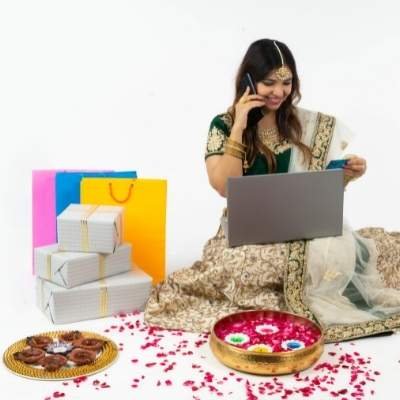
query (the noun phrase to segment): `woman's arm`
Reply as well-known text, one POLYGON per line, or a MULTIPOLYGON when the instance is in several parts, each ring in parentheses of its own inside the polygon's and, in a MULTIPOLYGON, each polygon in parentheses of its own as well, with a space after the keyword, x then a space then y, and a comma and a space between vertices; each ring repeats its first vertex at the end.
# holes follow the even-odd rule
MULTIPOLYGON (((222 197, 226 197, 226 183, 228 177, 242 176, 243 167, 242 166, 242 160, 233 156, 233 155, 224 153, 226 154, 210 156, 206 160, 206 165, 208 177, 211 185, 222 197)), ((233 125, 230 136, 230 138, 242 144, 242 138, 243 130, 237 126, 233 125)))
POLYGON ((255 94, 249 94, 251 89, 247 87, 243 95, 235 105, 235 120, 229 135, 230 144, 225 144, 225 150, 223 155, 212 155, 206 158, 206 165, 209 181, 211 185, 221 196, 226 197, 226 183, 228 177, 242 176, 243 172, 242 162, 242 158, 238 158, 238 153, 244 152, 244 150, 238 152, 237 148, 243 145, 242 139, 243 133, 247 125, 248 112, 255 107, 261 107, 265 105, 265 100, 262 96, 255 94))

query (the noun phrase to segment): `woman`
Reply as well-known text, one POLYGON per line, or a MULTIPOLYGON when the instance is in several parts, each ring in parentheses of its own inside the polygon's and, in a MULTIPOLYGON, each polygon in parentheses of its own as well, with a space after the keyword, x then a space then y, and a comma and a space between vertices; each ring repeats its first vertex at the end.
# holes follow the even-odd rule
MULTIPOLYGON (((391 331, 400 326, 400 271, 400 233, 388 233, 379 228, 364 229, 356 233, 344 226, 343 236, 265 245, 245 245, 229 249, 221 226, 215 236, 206 243, 202 260, 191 267, 175 272, 153 290, 145 311, 145 319, 149 324, 192 331, 207 331, 218 318, 238 310, 264 308, 291 311, 315 320, 324 327, 327 341, 343 340, 391 331)), ((227 178, 235 176, 324 169, 331 160, 341 158, 351 136, 346 128, 335 117, 302 109, 296 106, 300 98, 299 85, 295 61, 290 51, 284 43, 267 39, 254 42, 249 48, 237 73, 235 99, 232 107, 212 120, 208 136, 206 151, 206 165, 210 185, 224 197, 227 178), (243 89, 243 79, 247 72, 255 83, 257 94, 250 94, 250 88, 243 89), (262 111, 261 120, 255 121, 252 114, 258 108, 262 111)), ((357 156, 347 156, 348 161, 344 170, 345 184, 365 174, 367 161, 357 156)))

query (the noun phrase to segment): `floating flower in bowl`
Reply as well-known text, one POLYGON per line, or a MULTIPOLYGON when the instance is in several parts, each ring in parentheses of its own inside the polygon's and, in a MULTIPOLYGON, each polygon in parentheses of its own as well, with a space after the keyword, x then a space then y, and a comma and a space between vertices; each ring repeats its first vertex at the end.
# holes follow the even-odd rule
POLYGON ((289 339, 282 342, 281 347, 286 351, 294 350, 298 350, 304 348, 305 348, 305 343, 300 340, 293 339, 289 339))
POLYGON ((267 344, 265 344, 259 343, 261 344, 255 344, 248 347, 247 350, 250 351, 264 353, 269 353, 273 352, 273 350, 271 346, 267 344))
POLYGON ((259 334, 264 335, 268 335, 273 334, 279 331, 279 329, 277 326, 270 324, 260 324, 262 325, 258 325, 255 327, 255 331, 259 334))
POLYGON ((225 336, 224 340, 228 343, 235 345, 242 345, 248 342, 249 341, 249 337, 245 334, 241 333, 229 333, 229 334, 225 336))

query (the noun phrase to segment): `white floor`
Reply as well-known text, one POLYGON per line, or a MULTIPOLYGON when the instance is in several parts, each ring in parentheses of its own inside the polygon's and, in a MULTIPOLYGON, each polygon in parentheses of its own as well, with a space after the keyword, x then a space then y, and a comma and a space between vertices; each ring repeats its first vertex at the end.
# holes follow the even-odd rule
POLYGON ((266 398, 277 399, 355 399, 391 399, 395 397, 393 390, 397 387, 400 368, 400 336, 396 334, 388 337, 365 339, 338 345, 326 345, 324 353, 317 365, 326 362, 330 365, 338 365, 337 371, 328 371, 327 367, 316 370, 310 369, 301 373, 299 377, 287 376, 277 378, 252 376, 232 371, 219 363, 214 357, 205 338, 200 335, 167 331, 149 333, 143 322, 143 314, 129 315, 125 318, 114 317, 59 326, 52 326, 36 307, 30 302, 32 278, 28 277, 18 288, 2 282, 2 327, 0 331, 1 353, 14 342, 27 336, 50 330, 67 329, 88 330, 107 335, 121 346, 122 350, 116 362, 107 370, 89 377, 78 385, 72 382, 35 381, 13 375, 2 364, 0 370, 1 390, 6 392, 9 398, 52 399, 58 397, 68 399, 108 398, 129 399, 215 399, 220 398, 253 400, 266 398), (140 347, 159 338, 158 345, 144 349, 140 347), (300 389, 306 390, 315 389, 308 397, 304 397, 300 389), (351 375, 355 372, 356 380, 351 383, 351 375), (133 330, 127 327, 131 322, 136 326, 133 330), (362 389, 362 394, 358 394, 357 387, 362 389), (282 391, 276 393, 280 386, 282 391))

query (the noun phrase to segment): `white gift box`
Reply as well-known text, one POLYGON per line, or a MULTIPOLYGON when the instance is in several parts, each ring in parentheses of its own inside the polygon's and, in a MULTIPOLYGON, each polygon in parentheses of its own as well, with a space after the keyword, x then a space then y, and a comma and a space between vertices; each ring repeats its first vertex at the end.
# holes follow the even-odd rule
POLYGON ((75 251, 105 253, 112 254, 121 242, 122 232, 122 221, 123 207, 113 206, 74 204, 70 204, 57 218, 57 232, 59 249, 63 251, 75 251))
POLYGON ((59 251, 58 244, 41 247, 35 249, 35 268, 38 276, 44 279, 49 280, 63 287, 69 288, 106 277, 129 271, 131 268, 131 258, 132 246, 128 242, 118 247, 113 254, 88 253, 80 252, 67 252, 59 251))
POLYGON ((151 277, 138 269, 134 270, 97 281, 89 283, 69 289, 64 288, 41 278, 37 278, 37 303, 40 308, 54 324, 61 324, 104 317, 115 314, 119 312, 129 312, 135 310, 143 310, 151 290, 152 282, 151 277))

